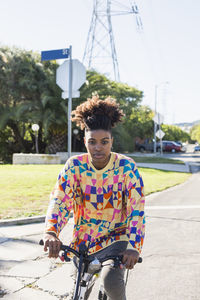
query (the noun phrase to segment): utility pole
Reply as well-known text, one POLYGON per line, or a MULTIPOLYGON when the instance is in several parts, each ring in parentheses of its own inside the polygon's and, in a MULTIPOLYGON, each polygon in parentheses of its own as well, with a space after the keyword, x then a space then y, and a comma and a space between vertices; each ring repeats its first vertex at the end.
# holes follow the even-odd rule
MULTIPOLYGON (((162 82, 158 84, 155 85, 155 108, 154 125, 154 153, 156 153, 156 137, 157 123, 159 126, 159 130, 161 130, 161 125, 162 121, 161 120, 161 116, 157 111, 157 99, 158 89, 161 85, 165 84, 169 84, 169 83, 167 80, 166 82, 162 82)), ((160 136, 160 141, 161 153, 162 155, 162 139, 160 136)))
MULTIPOLYGON (((156 153, 156 134, 157 124, 156 120, 154 120, 154 153, 156 153)), ((155 85, 155 115, 154 119, 156 117, 157 113, 157 87, 159 86, 155 85)))

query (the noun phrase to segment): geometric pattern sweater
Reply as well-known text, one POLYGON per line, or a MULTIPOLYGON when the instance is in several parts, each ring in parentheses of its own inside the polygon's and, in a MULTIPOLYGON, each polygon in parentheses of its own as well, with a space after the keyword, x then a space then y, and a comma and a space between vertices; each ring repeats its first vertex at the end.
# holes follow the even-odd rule
POLYGON ((50 202, 47 213, 46 220, 45 232, 53 232, 58 236, 61 231, 68 221, 71 211, 73 211, 74 221, 73 237, 70 246, 78 251, 79 244, 83 243, 89 248, 89 254, 92 254, 108 246, 117 241, 128 241, 128 248, 134 249, 141 253, 144 237, 145 222, 144 211, 144 189, 143 182, 135 163, 132 159, 120 154, 111 152, 111 156, 107 165, 102 170, 97 170, 92 163, 88 153, 69 158, 59 176, 56 185, 50 196, 50 202))

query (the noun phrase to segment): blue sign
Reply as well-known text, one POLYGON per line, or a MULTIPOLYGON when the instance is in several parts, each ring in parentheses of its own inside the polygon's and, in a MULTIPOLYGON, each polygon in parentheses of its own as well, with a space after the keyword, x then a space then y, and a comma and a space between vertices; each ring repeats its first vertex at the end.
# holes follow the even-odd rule
POLYGON ((69 48, 65 48, 65 49, 52 50, 48 51, 42 51, 41 54, 41 60, 44 61, 60 59, 68 58, 69 56, 69 48))

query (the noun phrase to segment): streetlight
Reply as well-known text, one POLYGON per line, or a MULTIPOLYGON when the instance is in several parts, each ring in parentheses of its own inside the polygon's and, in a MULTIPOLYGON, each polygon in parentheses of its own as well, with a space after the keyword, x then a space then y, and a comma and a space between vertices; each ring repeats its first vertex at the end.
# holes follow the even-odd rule
POLYGON ((38 144, 38 135, 39 125, 37 124, 33 124, 32 127, 32 129, 35 133, 35 139, 36 151, 37 155, 39 153, 38 144))
POLYGON ((159 121, 160 116, 158 114, 158 120, 157 122, 156 123, 157 109, 157 91, 160 86, 164 84, 169 84, 169 82, 167 81, 163 82, 162 82, 156 85, 155 86, 155 109, 154 124, 154 153, 156 153, 156 133, 157 125, 156 125, 158 121, 159 124, 160 124, 160 119, 159 121))

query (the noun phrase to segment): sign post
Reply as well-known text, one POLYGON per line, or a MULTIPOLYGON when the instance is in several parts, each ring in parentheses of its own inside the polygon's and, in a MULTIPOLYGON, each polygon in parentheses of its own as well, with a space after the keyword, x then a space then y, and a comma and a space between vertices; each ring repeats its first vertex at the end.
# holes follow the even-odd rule
POLYGON ((68 87, 69 91, 68 102, 68 159, 71 155, 71 118, 72 98, 72 46, 69 47, 69 48, 54 50, 46 51, 42 51, 41 54, 41 60, 43 61, 52 60, 69 58, 69 78, 68 87))
MULTIPOLYGON (((68 157, 72 156, 71 155, 71 116, 72 98, 77 98, 80 96, 80 92, 78 90, 84 83, 86 80, 86 70, 83 64, 79 62, 80 61, 76 59, 72 59, 70 54, 69 59, 70 60, 67 60, 62 64, 59 66, 56 72, 56 82, 59 87, 63 90, 62 94, 62 98, 64 99, 68 98, 68 157)), ((69 53, 71 53, 71 47, 69 53)))
POLYGON ((71 155, 71 118, 72 102, 72 98, 77 98, 80 96, 80 92, 78 90, 84 83, 86 80, 86 70, 83 64, 76 60, 72 60, 72 46, 68 47, 70 48, 56 50, 46 51, 42 51, 41 56, 41 61, 50 60, 61 59, 66 58, 70 58, 67 60, 57 68, 56 75, 56 82, 59 87, 63 90, 62 94, 62 98, 64 99, 68 98, 68 159, 71 155))
POLYGON ((72 102, 72 71, 73 73, 72 64, 72 46, 70 46, 69 51, 69 90, 68 107, 68 160, 71 156, 71 118, 72 102))
MULTIPOLYGON (((160 113, 156 113, 153 119, 154 123, 154 153, 156 153, 156 137, 158 137, 159 138, 157 134, 158 131, 156 131, 157 129, 157 124, 159 125, 159 129, 162 122, 163 124, 164 118, 160 113)), ((162 141, 161 143, 161 153, 162 151, 162 141)))
POLYGON ((156 136, 160 139, 160 143, 161 155, 163 154, 162 139, 164 137, 165 133, 160 129, 156 132, 156 136))

